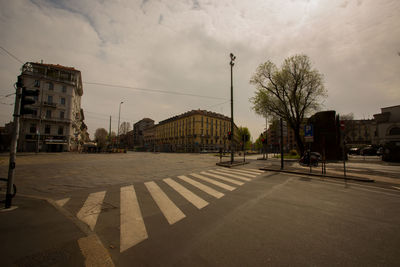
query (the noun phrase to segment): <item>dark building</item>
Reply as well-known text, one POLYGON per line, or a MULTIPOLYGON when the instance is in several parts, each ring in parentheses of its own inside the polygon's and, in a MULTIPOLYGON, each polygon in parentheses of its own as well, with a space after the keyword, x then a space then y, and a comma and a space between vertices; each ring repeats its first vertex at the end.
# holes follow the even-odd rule
POLYGON ((341 142, 339 118, 334 111, 326 111, 322 112, 318 112, 309 118, 307 124, 312 124, 314 131, 314 138, 313 142, 306 144, 306 149, 309 145, 311 147, 311 151, 318 152, 328 160, 337 160, 342 159, 342 146, 341 142))
POLYGON ((133 144, 134 146, 139 148, 143 148, 145 143, 144 142, 144 133, 143 135, 144 130, 145 130, 154 126, 154 120, 153 120, 149 118, 144 118, 133 125, 133 144))

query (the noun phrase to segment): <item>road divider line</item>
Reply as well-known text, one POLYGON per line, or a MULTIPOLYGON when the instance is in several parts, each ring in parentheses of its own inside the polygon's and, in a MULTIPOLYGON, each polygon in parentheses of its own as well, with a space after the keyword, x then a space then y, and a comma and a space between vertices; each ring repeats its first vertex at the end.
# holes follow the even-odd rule
POLYGON ((71 199, 69 198, 63 198, 65 199, 56 200, 55 202, 58 206, 62 207, 71 199))
POLYGON ((196 181, 185 176, 178 176, 178 178, 194 186, 203 191, 216 198, 220 198, 224 196, 224 194, 210 187, 196 181))
POLYGON ((198 196, 180 184, 170 178, 165 178, 167 179, 163 179, 163 181, 173 188, 176 191, 192 204, 199 209, 201 209, 209 204, 209 203, 198 196))
POLYGON ((221 180, 235 184, 240 186, 244 184, 244 183, 230 178, 224 177, 220 175, 215 174, 206 172, 204 171, 202 171, 201 174, 213 177, 221 180))
MULTIPOLYGON (((215 173, 220 175, 224 175, 235 178, 245 181, 251 181, 251 179, 231 173, 228 173, 216 170, 209 170, 209 172, 215 173)), ((241 173, 240 175, 242 175, 241 173)))
POLYGON ((144 183, 151 195, 170 225, 171 225, 186 217, 184 213, 174 204, 162 190, 155 182, 151 181, 152 182, 146 182, 144 183))
POLYGON ((148 236, 144 222, 139 205, 133 184, 129 186, 121 187, 120 190, 120 253, 148 238, 148 236))
POLYGON ((231 186, 217 181, 206 177, 198 174, 193 173, 189 175, 210 183, 220 187, 227 190, 232 191, 236 189, 236 187, 231 186))
POLYGON ((220 171, 221 171, 225 173, 241 174, 241 175, 253 178, 257 177, 258 173, 253 173, 243 172, 237 169, 231 169, 219 168, 215 170, 220 171))
POLYGON ((90 228, 93 232, 95 226, 97 222, 98 216, 100 214, 102 205, 106 192, 107 191, 100 191, 102 192, 91 193, 86 200, 83 206, 77 214, 77 218, 89 225, 90 228))

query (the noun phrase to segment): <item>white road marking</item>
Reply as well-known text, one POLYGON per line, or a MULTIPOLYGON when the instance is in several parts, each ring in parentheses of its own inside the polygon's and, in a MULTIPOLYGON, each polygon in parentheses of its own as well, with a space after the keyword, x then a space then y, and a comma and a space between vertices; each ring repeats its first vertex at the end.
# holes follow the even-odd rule
POLYGON ((265 171, 257 169, 243 168, 242 169, 238 169, 240 170, 254 172, 260 174, 264 173, 265 171))
POLYGON ((235 174, 239 173, 249 177, 251 177, 253 178, 260 174, 256 173, 250 172, 237 169, 230 169, 224 168, 220 168, 216 170, 221 171, 232 173, 237 173, 235 174))
MULTIPOLYGON (((246 178, 242 176, 237 175, 232 173, 223 172, 223 171, 214 170, 210 170, 208 171, 214 173, 227 176, 239 179, 245 181, 251 181, 251 179, 250 178, 246 178)), ((242 175, 241 173, 240 175, 242 175)))
POLYGON ((215 198, 220 198, 224 196, 224 194, 210 187, 196 181, 185 176, 178 176, 178 178, 190 184, 207 193, 212 196, 217 197, 215 198))
POLYGON ((167 220, 171 225, 186 217, 184 213, 175 205, 161 189, 155 182, 151 181, 152 182, 146 182, 144 183, 151 195, 154 200, 164 215, 167 220))
POLYGON ((120 253, 148 238, 148 236, 141 212, 135 191, 133 185, 120 188, 120 253))
POLYGON ((400 190, 400 187, 392 186, 394 188, 400 190))
POLYGON ((165 178, 167 179, 163 179, 163 181, 173 188, 187 200, 190 202, 199 209, 201 209, 209 204, 208 202, 199 197, 195 194, 180 184, 170 178, 165 178))
POLYGON ((102 205, 106 192, 107 191, 100 191, 102 192, 91 193, 86 200, 83 206, 77 214, 77 218, 89 225, 90 229, 93 231, 97 221, 98 215, 100 214, 102 205))
POLYGON ((236 189, 236 187, 231 186, 214 180, 198 174, 192 173, 190 175, 202 180, 210 183, 220 187, 227 190, 232 191, 236 189))
POLYGON ((203 171, 200 173, 202 174, 216 178, 220 179, 221 180, 235 184, 240 186, 244 184, 243 182, 238 181, 234 179, 229 178, 221 176, 221 175, 214 174, 203 171))
POLYGON ((62 207, 71 199, 69 198, 63 198, 65 199, 56 200, 55 202, 58 206, 62 207))

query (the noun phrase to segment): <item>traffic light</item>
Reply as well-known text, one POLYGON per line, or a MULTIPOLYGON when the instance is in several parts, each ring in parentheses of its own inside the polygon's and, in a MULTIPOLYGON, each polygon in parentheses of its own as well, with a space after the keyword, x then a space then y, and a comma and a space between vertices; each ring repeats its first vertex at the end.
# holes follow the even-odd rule
POLYGON ((232 133, 230 130, 228 133, 228 140, 231 140, 232 138, 232 133))
POLYGON ((38 96, 39 94, 39 90, 29 90, 24 87, 22 89, 21 101, 20 114, 20 115, 29 114, 33 114, 34 112, 34 110, 26 106, 34 104, 36 101, 32 98, 30 97, 34 96, 38 96))

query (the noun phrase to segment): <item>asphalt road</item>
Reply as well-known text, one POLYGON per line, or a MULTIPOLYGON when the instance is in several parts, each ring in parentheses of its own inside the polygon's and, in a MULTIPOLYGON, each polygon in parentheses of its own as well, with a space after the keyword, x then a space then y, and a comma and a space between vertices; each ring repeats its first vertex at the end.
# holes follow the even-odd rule
MULTIPOLYGON (((400 191, 316 178, 311 179, 306 176, 275 173, 259 173, 255 171, 261 162, 255 161, 224 174, 217 174, 216 158, 205 155, 133 153, 106 155, 50 154, 20 157, 17 162, 17 187, 24 193, 45 196, 54 199, 65 213, 75 218, 76 223, 97 235, 117 266, 330 266, 397 266, 400 261, 398 250, 400 246, 400 191), (171 185, 171 181, 187 190, 185 196, 171 185), (191 181, 206 185, 208 189, 196 187, 191 181), (218 181, 226 186, 214 184, 210 181, 218 181), (216 178, 215 174, 226 179, 216 178)), ((0 173, 4 173, 5 164, 0 162, 0 173)))

